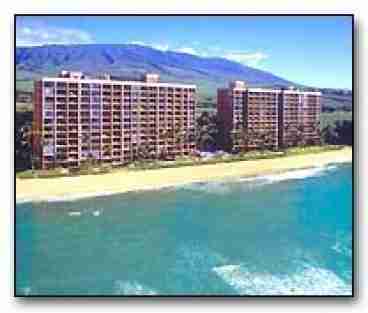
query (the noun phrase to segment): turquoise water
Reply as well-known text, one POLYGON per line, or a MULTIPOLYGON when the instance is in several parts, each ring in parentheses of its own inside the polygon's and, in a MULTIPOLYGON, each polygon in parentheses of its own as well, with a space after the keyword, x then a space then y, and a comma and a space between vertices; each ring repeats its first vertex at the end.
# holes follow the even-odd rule
POLYGON ((266 176, 255 179, 239 179, 231 181, 194 184, 179 187, 70 201, 31 203, 18 203, 16 209, 16 290, 19 295, 135 295, 146 294, 179 295, 350 295, 352 286, 352 188, 351 163, 290 172, 283 174, 266 176))

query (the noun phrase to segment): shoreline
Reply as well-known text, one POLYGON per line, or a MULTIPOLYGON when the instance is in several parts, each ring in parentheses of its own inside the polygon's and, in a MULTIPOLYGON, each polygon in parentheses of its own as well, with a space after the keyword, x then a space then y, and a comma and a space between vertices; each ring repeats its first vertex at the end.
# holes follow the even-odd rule
POLYGON ((135 172, 122 169, 121 171, 100 175, 86 175, 74 177, 46 178, 22 179, 16 178, 16 203, 47 201, 71 201, 85 198, 109 195, 135 191, 151 190, 172 187, 194 183, 200 183, 237 178, 252 178, 272 174, 280 174, 288 171, 322 167, 334 163, 345 163, 352 162, 352 148, 346 147, 340 150, 329 151, 271 159, 263 159, 255 160, 182 167, 145 170, 135 172))

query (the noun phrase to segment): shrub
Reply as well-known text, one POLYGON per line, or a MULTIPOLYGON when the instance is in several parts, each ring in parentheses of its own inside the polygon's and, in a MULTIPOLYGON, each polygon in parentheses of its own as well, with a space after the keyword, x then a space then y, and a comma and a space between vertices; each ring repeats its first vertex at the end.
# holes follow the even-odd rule
POLYGON ((101 165, 98 171, 98 173, 110 173, 112 170, 112 166, 109 164, 105 164, 101 165))
POLYGON ((26 179, 32 178, 36 178, 37 176, 35 172, 31 170, 28 170, 21 172, 16 175, 17 178, 26 179))

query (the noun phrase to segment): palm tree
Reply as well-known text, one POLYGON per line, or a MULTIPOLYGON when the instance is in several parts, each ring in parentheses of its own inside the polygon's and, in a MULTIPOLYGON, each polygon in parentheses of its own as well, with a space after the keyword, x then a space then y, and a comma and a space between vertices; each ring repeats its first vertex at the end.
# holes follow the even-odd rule
POLYGON ((164 146, 159 152, 159 158, 161 158, 165 159, 167 156, 168 152, 167 150, 168 140, 170 137, 170 133, 166 128, 163 132, 159 133, 159 141, 164 141, 164 146))
POLYGON ((316 137, 316 139, 314 139, 312 143, 315 144, 316 144, 320 145, 321 143, 321 131, 320 122, 318 121, 316 122, 311 126, 313 134, 314 133, 316 137))
POLYGON ((232 152, 236 153, 237 151, 238 153, 238 148, 235 148, 235 145, 239 145, 239 141, 241 137, 239 132, 237 130, 233 129, 232 131, 231 129, 230 135, 232 147, 232 152))
POLYGON ((197 145, 200 150, 211 150, 215 149, 218 144, 220 131, 219 130, 219 122, 216 115, 212 115, 207 112, 203 112, 198 118, 197 120, 196 139, 197 145))
POLYGON ((323 142, 326 144, 337 144, 338 142, 338 133, 336 129, 337 128, 330 125, 328 125, 323 129, 321 133, 323 142))
POLYGON ((265 151, 267 147, 267 145, 268 135, 266 130, 263 130, 257 133, 257 139, 258 147, 261 151, 265 151))
POLYGON ((273 130, 267 130, 269 131, 265 131, 265 133, 263 137, 264 141, 264 145, 267 150, 270 150, 274 149, 275 146, 274 143, 275 134, 273 130))
POLYGON ((180 151, 180 155, 183 156, 183 151, 184 147, 183 146, 186 135, 186 133, 183 127, 181 126, 180 126, 174 130, 174 139, 175 143, 179 145, 180 151))
MULTIPOLYGON (((33 154, 34 137, 40 135, 41 133, 40 131, 36 129, 34 123, 31 127, 31 125, 26 125, 21 128, 21 144, 25 149, 25 150, 29 152, 29 160, 31 167, 32 171, 34 171, 34 167, 38 165, 40 158, 37 156, 33 154)), ((43 149, 43 142, 41 137, 38 143, 39 145, 39 149, 43 149)))
POLYGON ((291 123, 286 123, 283 129, 283 139, 282 148, 287 148, 293 145, 293 141, 289 138, 294 135, 292 134, 293 130, 293 127, 291 123))
POLYGON ((147 142, 143 142, 145 143, 141 143, 139 147, 137 149, 137 156, 138 160, 144 160, 151 159, 154 151, 147 142))
POLYGON ((238 131, 233 131, 232 134, 233 140, 235 140, 241 148, 240 148, 242 152, 246 152, 250 150, 253 147, 257 145, 258 141, 258 136, 257 132, 252 129, 248 129, 244 127, 240 132, 238 131))
POLYGON ((303 124, 299 124, 296 128, 296 136, 295 138, 297 147, 298 146, 305 146, 306 144, 306 139, 304 134, 305 128, 303 124))
POLYGON ((106 143, 108 144, 104 144, 103 149, 103 156, 107 155, 111 157, 112 151, 112 144, 110 143, 106 143))

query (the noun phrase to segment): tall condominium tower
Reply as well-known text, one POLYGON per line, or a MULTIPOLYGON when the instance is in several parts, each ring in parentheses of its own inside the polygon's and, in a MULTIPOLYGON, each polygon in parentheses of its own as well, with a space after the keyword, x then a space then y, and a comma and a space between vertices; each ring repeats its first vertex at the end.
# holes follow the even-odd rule
POLYGON ((196 85, 191 85, 159 82, 159 76, 154 74, 146 74, 142 81, 123 81, 113 80, 107 75, 98 79, 89 78, 78 72, 72 72, 62 71, 59 77, 45 78, 35 82, 34 103, 34 128, 33 153, 39 157, 41 168, 48 168, 56 166, 79 167, 83 161, 91 158, 106 163, 116 165, 123 164, 135 159, 139 155, 156 157, 163 156, 170 158, 180 155, 186 155, 195 149, 195 127, 196 85))
POLYGON ((294 89, 276 89, 248 88, 244 82, 240 81, 230 82, 229 88, 218 89, 217 104, 218 115, 222 124, 223 132, 225 146, 229 149, 231 146, 235 151, 243 148, 252 149, 260 148, 262 145, 270 149, 275 149, 280 147, 296 145, 301 137, 307 143, 317 143, 319 140, 318 126, 320 114, 320 92, 305 92, 294 89))
POLYGON ((297 145, 301 138, 307 144, 316 144, 320 143, 320 135, 319 128, 321 108, 321 100, 320 102, 321 92, 303 92, 293 89, 289 89, 287 90, 283 90, 280 94, 279 117, 279 138, 280 146, 285 147, 293 146, 297 145))

